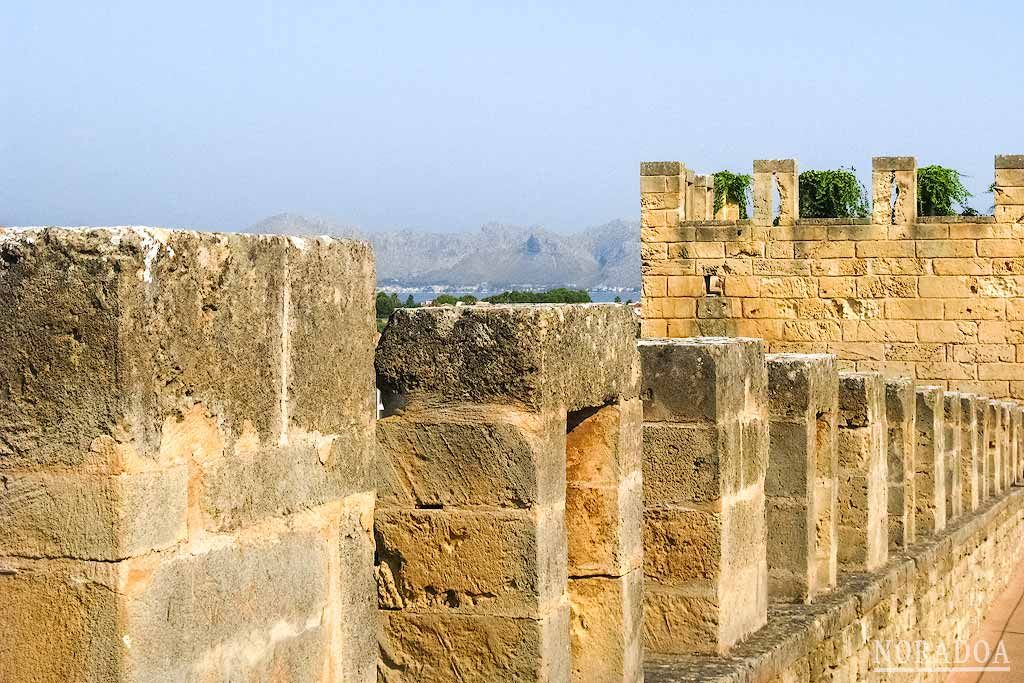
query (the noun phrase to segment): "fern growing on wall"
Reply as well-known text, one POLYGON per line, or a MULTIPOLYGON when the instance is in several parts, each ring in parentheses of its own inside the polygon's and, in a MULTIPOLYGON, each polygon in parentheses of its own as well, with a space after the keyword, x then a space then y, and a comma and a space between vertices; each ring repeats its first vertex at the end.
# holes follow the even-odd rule
POLYGON ((751 176, 744 174, 735 174, 729 171, 724 170, 714 173, 714 205, 713 210, 716 215, 726 203, 737 204, 739 208, 739 218, 748 219, 747 205, 751 184, 751 176))
POLYGON ((924 216, 951 216, 956 214, 953 208, 954 203, 958 204, 963 215, 977 215, 965 202, 972 196, 962 183, 961 175, 957 170, 937 165, 930 165, 917 170, 918 214, 924 216))
POLYGON ((799 201, 801 218, 860 218, 868 216, 869 208, 867 190, 855 175, 855 168, 842 168, 834 170, 809 170, 799 174, 799 201))

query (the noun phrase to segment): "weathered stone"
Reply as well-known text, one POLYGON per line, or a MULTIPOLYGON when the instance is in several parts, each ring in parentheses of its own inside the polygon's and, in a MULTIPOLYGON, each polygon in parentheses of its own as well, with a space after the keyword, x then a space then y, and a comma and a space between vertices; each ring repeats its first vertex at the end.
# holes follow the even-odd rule
POLYGON ((499 614, 517 617, 538 618, 565 597, 567 574, 564 515, 559 507, 550 506, 528 510, 478 511, 378 509, 375 518, 381 607, 415 612, 451 612, 467 614, 499 614))
POLYGON ((621 681, 625 683, 638 683, 643 680, 642 671, 643 647, 642 639, 643 573, 637 569, 620 578, 593 577, 571 581, 571 611, 572 681, 583 683, 594 681, 621 681))
POLYGON ((919 537, 938 533, 946 527, 946 494, 943 392, 941 388, 930 386, 920 386, 915 389, 916 397, 915 492, 915 504, 916 528, 919 537))
POLYGON ((614 397, 635 398, 639 377, 639 365, 635 344, 636 322, 631 311, 623 306, 603 304, 464 307, 436 307, 396 310, 377 348, 378 384, 385 396, 385 405, 398 408, 417 397, 442 396, 448 401, 466 403, 513 403, 534 410, 544 406, 559 406, 571 410, 602 405, 614 397))
POLYGON ((963 508, 960 477, 962 453, 961 394, 954 392, 946 392, 943 397, 944 412, 943 427, 944 432, 943 439, 945 450, 946 502, 946 514, 947 524, 959 517, 963 508))
POLYGON ((566 481, 566 432, 564 415, 553 413, 536 414, 511 407, 458 405, 430 410, 413 410, 381 419, 377 424, 378 454, 376 461, 379 500, 383 504, 404 507, 463 507, 479 505, 520 508, 564 500, 566 481))
POLYGON ((754 340, 702 339, 639 342, 643 367, 645 512, 644 517, 644 563, 646 604, 645 643, 648 650, 663 652, 722 652, 764 624, 767 598, 767 571, 764 484, 768 452, 767 375, 760 343, 754 340), (678 610, 669 620, 664 609, 678 610), (698 603, 713 609, 697 608, 698 603))
POLYGON ((890 548, 907 546, 916 540, 915 512, 915 457, 916 404, 913 381, 905 378, 887 378, 885 382, 886 400, 886 418, 888 430, 888 511, 890 548))
POLYGON ((837 463, 836 438, 838 407, 838 379, 832 355, 771 354, 767 356, 770 429, 769 460, 765 488, 767 506, 769 597, 774 600, 810 602, 816 593, 827 592, 835 586, 837 571, 837 463))
POLYGON ((885 563, 888 557, 888 459, 885 387, 881 375, 874 373, 844 373, 839 378, 838 461, 838 503, 839 565, 846 571, 873 570, 885 563))
POLYGON ((381 611, 382 626, 386 637, 382 646, 378 680, 387 683, 446 683, 453 680, 478 681, 507 681, 511 683, 559 683, 570 680, 570 653, 567 635, 570 627, 570 607, 565 601, 541 619, 528 619, 497 615, 472 615, 456 613, 419 613, 403 611, 381 611))
POLYGON ((960 394, 960 410, 961 424, 959 468, 961 491, 962 507, 965 512, 972 512, 977 510, 980 504, 979 475, 978 467, 979 431, 977 404, 979 398, 973 394, 960 394))

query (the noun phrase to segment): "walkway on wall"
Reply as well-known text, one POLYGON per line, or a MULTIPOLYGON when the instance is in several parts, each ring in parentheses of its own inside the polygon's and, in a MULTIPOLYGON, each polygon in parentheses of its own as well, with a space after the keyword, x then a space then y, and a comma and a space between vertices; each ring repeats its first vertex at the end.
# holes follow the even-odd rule
POLYGON ((972 642, 972 648, 977 641, 986 641, 994 650, 1000 640, 1004 643, 1009 664, 1002 661, 993 661, 995 651, 988 665, 991 670, 982 672, 963 672, 952 674, 946 683, 1019 683, 1024 680, 1024 561, 1017 566, 1007 587, 993 604, 980 631, 972 642), (994 669, 1005 669, 998 672, 994 669))

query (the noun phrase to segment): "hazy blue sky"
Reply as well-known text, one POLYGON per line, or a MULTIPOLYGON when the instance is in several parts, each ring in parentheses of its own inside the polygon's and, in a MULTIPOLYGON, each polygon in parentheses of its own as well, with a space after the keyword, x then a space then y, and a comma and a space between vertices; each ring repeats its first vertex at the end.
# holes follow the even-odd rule
MULTIPOLYGON (((638 214, 638 162, 647 159, 680 159, 699 171, 749 170, 751 159, 796 156, 803 169, 854 165, 863 173, 875 154, 915 154, 920 164, 944 163, 970 174, 969 187, 980 194, 991 181, 994 153, 1024 153, 1024 4, 1017 1, 960 3, 919 0, 876 2, 562 2, 310 2, 59 2, 11 0, 0 7, 0 224, 141 224, 233 229, 281 211, 323 214, 370 229, 401 227, 466 231, 490 220, 572 229, 638 214)), ((980 195, 974 204, 985 211, 992 196, 980 195)))

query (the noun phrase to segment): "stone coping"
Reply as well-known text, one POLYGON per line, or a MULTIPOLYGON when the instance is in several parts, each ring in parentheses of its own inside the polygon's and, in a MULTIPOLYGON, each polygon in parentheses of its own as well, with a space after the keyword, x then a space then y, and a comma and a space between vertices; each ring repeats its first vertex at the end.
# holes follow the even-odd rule
POLYGON ((1024 487, 1016 485, 1000 497, 989 501, 976 512, 962 516, 940 534, 911 546, 904 551, 890 551, 890 561, 876 572, 841 573, 837 589, 810 605, 770 604, 767 625, 723 657, 694 655, 647 655, 645 661, 645 682, 650 683, 766 683, 801 657, 809 655, 822 641, 839 635, 844 629, 867 613, 884 598, 951 555, 954 549, 975 537, 986 534, 1004 514, 1024 508, 1024 487))

